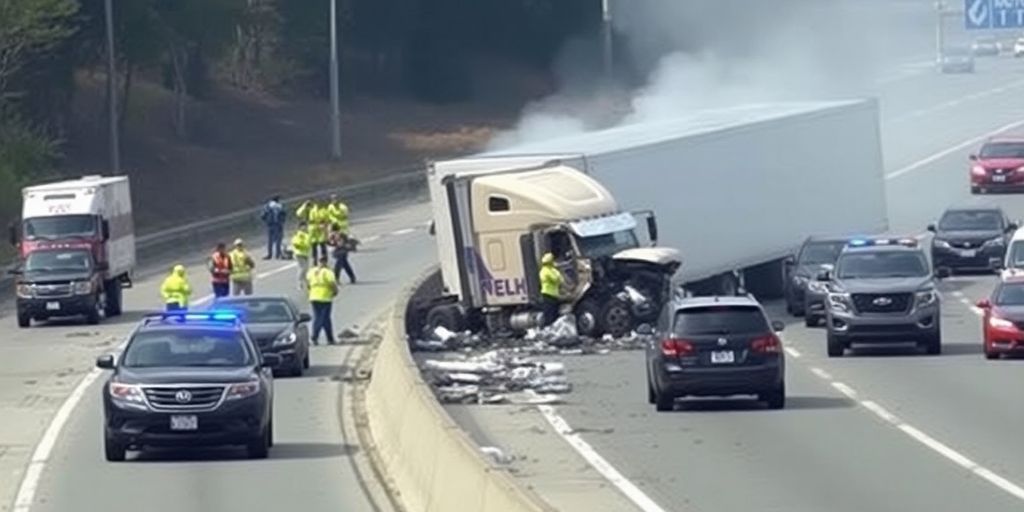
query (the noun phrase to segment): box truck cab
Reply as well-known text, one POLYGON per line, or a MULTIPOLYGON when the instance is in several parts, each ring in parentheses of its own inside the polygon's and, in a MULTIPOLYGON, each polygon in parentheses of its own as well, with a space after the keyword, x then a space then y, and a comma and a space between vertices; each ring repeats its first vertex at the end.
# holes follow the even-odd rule
POLYGON ((110 317, 122 312, 122 288, 130 286, 136 262, 135 241, 129 182, 127 177, 87 176, 79 179, 26 187, 23 191, 22 219, 10 228, 10 242, 17 247, 20 264, 12 273, 16 274, 18 322, 21 327, 28 327, 33 319, 43 320, 50 317, 83 315, 92 323, 98 322, 98 311, 110 317))
POLYGON ((652 246, 657 238, 657 225, 652 211, 622 212, 612 195, 598 182, 563 161, 546 161, 535 157, 466 159, 433 163, 428 170, 436 240, 444 290, 441 296, 422 309, 428 326, 442 325, 453 330, 485 326, 489 332, 519 331, 539 324, 539 262, 543 254, 551 251, 565 279, 561 297, 572 306, 581 332, 592 335, 607 333, 622 335, 639 323, 653 321, 663 301, 669 299, 671 278, 681 263, 678 250, 643 246, 637 231, 639 218, 644 219, 652 246))

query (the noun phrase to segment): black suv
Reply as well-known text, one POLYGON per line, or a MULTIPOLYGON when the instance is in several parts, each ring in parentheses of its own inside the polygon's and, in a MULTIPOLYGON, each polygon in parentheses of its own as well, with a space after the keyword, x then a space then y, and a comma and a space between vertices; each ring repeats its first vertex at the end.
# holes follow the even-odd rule
POLYGON ((928 225, 928 230, 934 233, 931 250, 933 266, 937 268, 947 268, 951 270, 993 270, 1002 266, 1010 236, 1017 229, 1017 225, 1009 220, 1001 208, 957 208, 946 210, 937 224, 928 225))
POLYGON ((785 326, 780 322, 769 322, 761 305, 752 297, 730 297, 677 298, 666 305, 659 319, 657 335, 647 348, 646 360, 649 403, 655 404, 657 411, 672 411, 675 399, 687 396, 706 396, 755 395, 774 409, 783 408, 785 403, 784 356, 782 344, 777 334, 785 326))
POLYGON ((105 456, 108 461, 124 461, 127 450, 153 446, 244 445, 252 458, 266 458, 273 441, 272 415, 273 387, 271 368, 280 363, 279 355, 261 355, 236 315, 210 312, 206 313, 163 313, 145 318, 132 334, 118 361, 111 354, 99 357, 96 364, 100 369, 113 369, 113 374, 103 387, 105 456))

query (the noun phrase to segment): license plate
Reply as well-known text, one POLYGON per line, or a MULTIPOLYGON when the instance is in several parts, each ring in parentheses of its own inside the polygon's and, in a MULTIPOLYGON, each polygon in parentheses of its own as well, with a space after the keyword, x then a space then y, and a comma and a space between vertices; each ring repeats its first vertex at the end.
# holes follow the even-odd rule
POLYGON ((958 253, 961 257, 968 258, 972 258, 976 256, 977 252, 976 250, 959 250, 958 253))
POLYGON ((735 360, 734 351, 712 351, 711 354, 711 363, 718 364, 733 363, 735 360))
POLYGON ((198 429, 198 417, 194 415, 172 415, 170 418, 170 429, 176 431, 193 431, 198 429))
POLYGON ((60 304, 59 302, 47 302, 46 305, 46 309, 52 311, 57 311, 61 309, 60 304))
POLYGON ((993 175, 992 178, 993 182, 1005 182, 1007 177, 1004 175, 993 175))

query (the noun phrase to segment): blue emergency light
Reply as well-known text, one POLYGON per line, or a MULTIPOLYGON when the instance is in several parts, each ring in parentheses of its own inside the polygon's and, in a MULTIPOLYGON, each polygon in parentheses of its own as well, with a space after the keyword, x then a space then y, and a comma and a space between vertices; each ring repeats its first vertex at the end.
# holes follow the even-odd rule
POLYGON ((221 322, 234 323, 240 321, 240 317, 236 312, 228 311, 208 311, 204 312, 174 311, 168 311, 147 315, 147 317, 153 319, 189 322, 221 322))
POLYGON ((913 238, 876 238, 872 239, 852 239, 846 244, 851 247, 884 246, 895 245, 899 245, 907 247, 916 247, 918 244, 917 240, 913 238))

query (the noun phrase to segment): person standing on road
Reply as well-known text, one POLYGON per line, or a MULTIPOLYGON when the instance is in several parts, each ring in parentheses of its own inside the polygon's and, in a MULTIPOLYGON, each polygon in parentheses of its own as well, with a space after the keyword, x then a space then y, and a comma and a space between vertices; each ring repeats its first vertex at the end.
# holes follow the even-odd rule
POLYGON ((311 340, 314 345, 319 344, 320 331, 325 331, 327 343, 332 345, 336 344, 331 316, 332 312, 332 303, 338 292, 338 285, 334 273, 328 266, 328 258, 320 257, 317 266, 309 270, 307 277, 309 289, 309 297, 314 319, 311 340))
POLYGON ((349 209, 347 205, 339 199, 336 194, 331 194, 327 207, 328 214, 332 227, 337 227, 341 234, 348 236, 349 232, 349 209))
POLYGON ((273 258, 279 259, 283 259, 282 249, 284 230, 287 214, 286 210, 280 201, 280 196, 274 196, 269 202, 265 204, 261 213, 261 219, 264 223, 267 229, 267 251, 265 260, 269 260, 273 258))
POLYGON ((208 262, 208 266, 211 276, 212 291, 215 298, 227 297, 230 293, 230 279, 232 267, 230 256, 224 243, 218 243, 214 252, 211 256, 208 262))
POLYGON ((232 291, 232 295, 252 295, 253 291, 253 280, 252 271, 255 266, 254 262, 250 255, 245 250, 243 241, 240 239, 236 239, 233 245, 234 247, 230 254, 232 291))
POLYGON ((187 309, 192 291, 186 276, 186 268, 182 265, 178 264, 173 267, 170 275, 165 278, 161 286, 161 294, 165 303, 166 311, 181 311, 187 309))
POLYGON ((562 275, 555 265, 555 259, 553 254, 549 252, 543 255, 541 262, 541 268, 539 274, 541 287, 542 303, 544 318, 544 326, 552 324, 558 317, 561 301, 561 295, 560 290, 564 280, 562 275))
POLYGON ((339 226, 335 224, 331 228, 331 233, 329 237, 329 245, 332 249, 334 259, 335 257, 334 271, 337 282, 341 281, 341 272, 343 269, 349 279, 350 283, 354 284, 357 280, 348 259, 351 248, 349 239, 345 233, 340 230, 339 226))
POLYGON ((298 280, 300 290, 305 290, 307 286, 306 276, 309 269, 309 263, 311 244, 306 222, 301 221, 296 232, 291 239, 291 246, 298 268, 298 280))
POLYGON ((327 232, 324 225, 329 221, 326 208, 318 204, 314 201, 306 201, 301 205, 297 211, 298 217, 307 223, 307 230, 310 238, 311 246, 311 257, 314 262, 318 260, 321 256, 326 257, 327 253, 326 248, 327 232))

